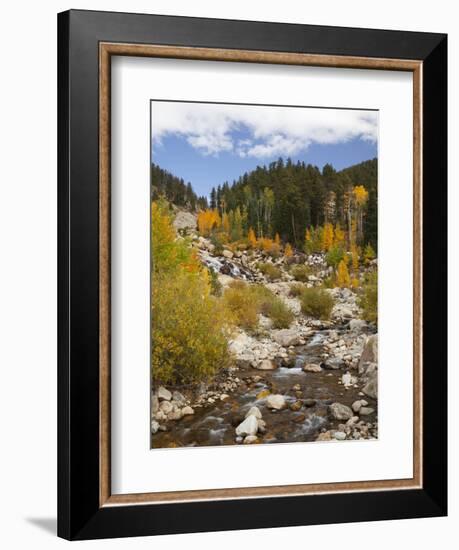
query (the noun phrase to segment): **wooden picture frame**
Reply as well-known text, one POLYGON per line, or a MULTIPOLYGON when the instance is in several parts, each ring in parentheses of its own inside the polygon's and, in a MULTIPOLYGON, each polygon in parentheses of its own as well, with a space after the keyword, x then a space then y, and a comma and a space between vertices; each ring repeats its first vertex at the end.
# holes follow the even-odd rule
POLYGON ((71 10, 59 15, 59 111, 58 168, 59 222, 58 400, 59 470, 58 535, 68 539, 82 539, 403 518, 446 515, 446 132, 447 40, 445 35, 424 33, 341 28, 71 10), (113 55, 212 60, 235 62, 407 71, 413 72, 414 94, 413 150, 414 154, 414 343, 414 462, 412 479, 196 491, 113 495, 110 486, 110 62, 113 55), (256 507, 257 515, 248 513, 256 507))

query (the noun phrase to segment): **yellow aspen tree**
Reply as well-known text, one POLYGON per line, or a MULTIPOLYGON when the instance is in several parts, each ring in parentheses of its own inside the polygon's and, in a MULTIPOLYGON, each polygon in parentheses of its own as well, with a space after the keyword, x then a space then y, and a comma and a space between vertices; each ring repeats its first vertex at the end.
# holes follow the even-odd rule
POLYGON ((293 256, 293 250, 291 245, 289 244, 291 243, 287 243, 285 247, 284 254, 284 256, 288 258, 293 256))
POLYGON ((351 250, 350 251, 351 253, 352 269, 354 273, 357 273, 359 268, 360 251, 358 247, 353 243, 351 246, 351 250))
POLYGON ((330 223, 325 223, 324 228, 323 226, 322 243, 322 247, 325 252, 329 251, 330 249, 333 245, 334 238, 334 234, 333 225, 330 223))
POLYGON ((275 236, 274 241, 276 245, 280 246, 280 237, 278 233, 276 233, 275 236))
POLYGON ((344 260, 341 260, 338 266, 337 279, 337 285, 342 288, 351 286, 350 285, 350 278, 348 269, 346 264, 344 260))
POLYGON ((248 233, 248 239, 249 245, 253 248, 255 248, 257 245, 257 239, 254 231, 252 227, 250 227, 248 233))
POLYGON ((338 222, 335 227, 334 234, 334 244, 335 246, 344 248, 345 240, 345 233, 341 228, 340 224, 338 222))

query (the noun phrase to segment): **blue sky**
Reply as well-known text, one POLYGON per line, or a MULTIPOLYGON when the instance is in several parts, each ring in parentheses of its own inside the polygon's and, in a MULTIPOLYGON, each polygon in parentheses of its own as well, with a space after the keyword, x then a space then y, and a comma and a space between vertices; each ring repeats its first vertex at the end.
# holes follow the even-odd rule
POLYGON ((208 195, 212 187, 236 179, 245 172, 255 169, 259 165, 266 165, 281 157, 320 166, 330 162, 337 170, 377 156, 378 112, 352 110, 215 104, 174 102, 152 102, 152 162, 191 183, 197 195, 208 195))

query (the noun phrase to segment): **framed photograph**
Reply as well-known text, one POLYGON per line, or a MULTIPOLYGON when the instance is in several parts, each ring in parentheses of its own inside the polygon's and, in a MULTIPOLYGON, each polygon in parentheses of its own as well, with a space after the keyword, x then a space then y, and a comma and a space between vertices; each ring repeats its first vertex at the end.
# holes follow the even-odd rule
POLYGON ((58 341, 59 472, 58 534, 68 540, 436 516, 447 514, 446 329, 447 37, 436 34, 71 10, 59 14, 58 107, 59 282, 58 341))

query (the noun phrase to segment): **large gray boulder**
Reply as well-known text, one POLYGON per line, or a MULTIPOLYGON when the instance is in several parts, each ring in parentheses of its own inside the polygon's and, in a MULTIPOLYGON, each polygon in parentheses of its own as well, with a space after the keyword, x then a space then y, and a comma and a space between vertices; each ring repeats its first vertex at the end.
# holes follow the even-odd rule
POLYGON ((330 414, 334 419, 339 420, 348 420, 354 416, 353 412, 351 408, 341 403, 335 402, 329 406, 329 410, 330 414))
POLYGON ((255 415, 249 415, 242 423, 237 426, 236 431, 236 436, 242 436, 255 435, 258 430, 258 420, 255 415))
POLYGON ((365 371, 368 363, 378 363, 378 336, 379 335, 375 334, 368 337, 365 344, 359 361, 358 370, 359 374, 363 374, 365 371))
POLYGON ((275 342, 284 347, 295 346, 300 344, 301 336, 297 330, 293 329, 281 329, 272 332, 272 336, 275 342))

